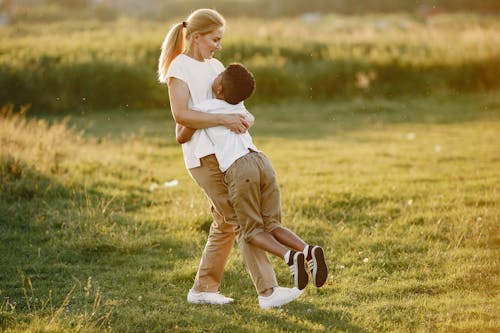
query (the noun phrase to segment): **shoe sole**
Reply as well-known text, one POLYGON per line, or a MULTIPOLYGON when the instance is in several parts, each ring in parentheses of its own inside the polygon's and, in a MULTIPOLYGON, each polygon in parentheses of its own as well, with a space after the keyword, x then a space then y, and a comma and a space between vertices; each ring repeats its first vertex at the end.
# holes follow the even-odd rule
POLYGON ((294 281, 295 285, 297 289, 302 290, 307 286, 308 280, 308 276, 307 272, 305 268, 305 257, 303 253, 301 252, 297 252, 294 257, 294 264, 296 268, 295 272, 294 281))
POLYGON ((218 302, 203 300, 188 300, 188 303, 193 304, 204 304, 219 305, 223 305, 232 303, 233 301, 218 302))
POLYGON ((195 304, 204 304, 221 305, 233 303, 234 299, 230 298, 226 298, 226 300, 224 301, 213 301, 206 299, 202 297, 198 298, 192 297, 192 298, 188 296, 187 301, 188 303, 195 304))
POLYGON ((323 250, 321 247, 314 247, 312 251, 312 259, 315 263, 315 269, 311 272, 313 280, 313 284, 318 288, 324 285, 327 279, 328 271, 323 250))

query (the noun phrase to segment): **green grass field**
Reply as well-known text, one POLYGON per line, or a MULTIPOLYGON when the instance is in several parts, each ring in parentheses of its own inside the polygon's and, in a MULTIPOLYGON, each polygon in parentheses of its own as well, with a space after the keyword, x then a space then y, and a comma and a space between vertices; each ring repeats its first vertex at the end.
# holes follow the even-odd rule
MULTIPOLYGON (((282 308, 268 311, 259 310, 256 294, 236 248, 230 257, 221 291, 237 300, 234 304, 222 307, 186 304, 185 297, 194 277, 211 220, 206 200, 184 168, 180 148, 175 142, 169 110, 116 110, 75 115, 65 120, 51 116, 13 116, 5 106, 0 123, 0 330, 7 332, 171 332, 497 332, 500 328, 499 266, 500 168, 500 96, 496 94, 462 96, 355 99, 326 102, 290 102, 248 105, 258 120, 251 131, 257 145, 272 159, 282 191, 283 222, 309 242, 321 244, 325 249, 331 273, 328 283, 319 291, 310 285, 299 300, 282 308), (176 180, 179 186, 149 191, 152 184, 176 180)), ((278 279, 283 287, 293 284, 286 268, 280 259, 273 258, 278 279)))

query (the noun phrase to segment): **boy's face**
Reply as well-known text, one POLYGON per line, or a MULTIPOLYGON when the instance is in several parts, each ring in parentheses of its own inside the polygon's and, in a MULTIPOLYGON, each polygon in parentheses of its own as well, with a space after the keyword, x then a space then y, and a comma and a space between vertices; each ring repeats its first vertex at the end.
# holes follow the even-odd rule
POLYGON ((216 98, 221 98, 222 96, 222 80, 223 72, 221 72, 214 80, 212 84, 212 90, 216 98))

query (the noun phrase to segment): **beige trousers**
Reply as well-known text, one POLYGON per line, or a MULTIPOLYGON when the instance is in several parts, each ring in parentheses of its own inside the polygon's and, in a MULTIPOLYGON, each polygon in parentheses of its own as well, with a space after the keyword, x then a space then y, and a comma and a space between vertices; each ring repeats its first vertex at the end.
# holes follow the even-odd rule
MULTIPOLYGON (((239 230, 237 218, 228 196, 228 190, 224 182, 224 175, 220 170, 215 155, 209 155, 202 158, 200 167, 189 169, 191 176, 204 191, 211 205, 213 220, 192 289, 199 291, 218 291, 227 259, 234 243, 235 237, 239 230)), ((273 267, 265 251, 258 248, 238 238, 238 243, 242 257, 256 289, 259 294, 278 285, 273 267)))
POLYGON ((228 194, 238 219, 239 227, 239 233, 238 237, 249 243, 256 234, 263 232, 270 232, 276 228, 281 226, 281 217, 280 194, 279 186, 277 182, 274 170, 269 160, 263 153, 257 152, 251 152, 236 160, 229 168, 226 172, 224 178, 228 188, 228 194))

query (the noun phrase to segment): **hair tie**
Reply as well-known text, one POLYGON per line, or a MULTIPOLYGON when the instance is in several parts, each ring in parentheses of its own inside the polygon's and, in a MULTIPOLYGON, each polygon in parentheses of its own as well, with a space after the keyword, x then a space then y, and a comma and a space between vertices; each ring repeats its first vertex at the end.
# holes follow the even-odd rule
POLYGON ((188 22, 184 21, 183 20, 182 25, 185 29, 187 27, 187 23, 188 22))

